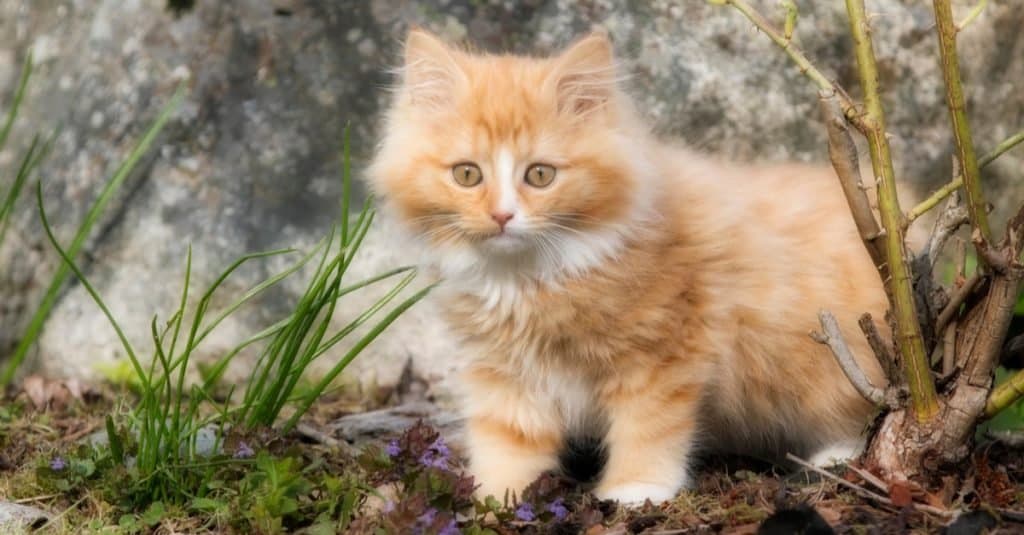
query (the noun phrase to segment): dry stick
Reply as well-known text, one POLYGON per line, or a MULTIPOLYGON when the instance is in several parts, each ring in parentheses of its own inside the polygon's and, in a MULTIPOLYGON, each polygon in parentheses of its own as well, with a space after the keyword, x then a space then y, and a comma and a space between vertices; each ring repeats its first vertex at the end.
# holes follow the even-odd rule
POLYGON ((948 239, 954 235, 962 225, 968 223, 969 218, 966 208, 962 205, 959 193, 954 191, 940 215, 936 218, 925 248, 919 253, 919 257, 926 255, 931 269, 934 268, 948 239))
POLYGON ((873 474, 865 470, 852 465, 853 464, 847 464, 846 468, 854 472, 863 479, 883 492, 888 493, 889 491, 889 486, 882 480, 873 474))
POLYGON ((832 313, 822 309, 819 313, 819 320, 824 334, 816 332, 810 334, 812 339, 829 347, 846 376, 861 396, 877 405, 885 405, 885 399, 884 392, 879 388, 873 385, 856 361, 843 336, 836 319, 832 313))
MULTIPOLYGON (((787 453, 785 458, 807 469, 815 472, 870 499, 889 506, 898 508, 890 499, 846 480, 814 465, 792 454, 787 453)), ((916 503, 909 504, 918 511, 946 518, 953 516, 956 512, 916 503)))
MULTIPOLYGON (((954 179, 937 190, 925 200, 907 212, 906 216, 908 223, 913 221, 932 208, 953 192, 959 190, 963 185, 963 177, 962 173, 957 172, 954 179)), ((983 169, 1004 153, 1024 141, 1024 129, 998 143, 992 151, 981 157, 978 161, 979 168, 983 169)))
POLYGON ((957 321, 951 321, 943 335, 943 349, 942 372, 942 377, 944 380, 949 378, 955 368, 956 355, 955 351, 956 333, 958 326, 957 321))
MULTIPOLYGON (((800 71, 813 81, 821 90, 828 91, 836 90, 837 86, 808 60, 805 55, 793 41, 777 29, 755 10, 744 0, 714 0, 718 3, 730 5, 740 12, 753 24, 788 54, 797 65, 800 71)), ((844 116, 860 131, 864 132, 866 128, 854 103, 844 91, 839 89, 837 97, 844 116)))
POLYGON ((959 311, 960 307, 974 290, 982 278, 979 272, 975 272, 972 276, 965 281, 952 295, 949 302, 939 315, 936 321, 936 333, 942 333, 959 311))
POLYGON ((956 45, 957 28, 953 18, 950 0, 933 0, 943 76, 946 88, 947 100, 958 156, 961 166, 967 205, 973 227, 979 231, 982 240, 989 241, 991 236, 985 199, 981 186, 979 167, 974 148, 966 111, 966 107, 960 75, 956 45))
POLYGON ((903 214, 899 207, 894 170, 888 140, 885 134, 885 118, 880 96, 878 71, 863 0, 846 0, 847 9, 860 81, 863 90, 866 114, 863 119, 867 128, 865 135, 868 140, 874 174, 880 180, 878 195, 882 225, 885 230, 885 246, 890 275, 887 286, 896 327, 894 334, 900 351, 907 384, 910 389, 912 412, 917 421, 923 423, 929 421, 940 412, 936 392, 931 376, 920 326, 918 322, 910 271, 905 254, 903 214))
POLYGON ((882 239, 884 235, 879 226, 872 211, 861 176, 857 151, 841 109, 835 89, 819 91, 819 103, 828 134, 829 157, 838 177, 859 233, 875 266, 884 282, 888 277, 888 271, 882 239))
POLYGON ((890 385, 896 385, 899 379, 899 370, 886 342, 884 340, 877 328, 870 313, 865 313, 859 318, 858 323, 883 371, 890 385))

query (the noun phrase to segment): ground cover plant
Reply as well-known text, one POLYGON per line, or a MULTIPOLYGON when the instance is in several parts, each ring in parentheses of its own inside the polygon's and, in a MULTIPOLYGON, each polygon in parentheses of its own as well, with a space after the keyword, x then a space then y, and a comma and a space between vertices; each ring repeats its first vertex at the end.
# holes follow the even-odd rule
MULTIPOLYGON (((0 408, 0 499, 43 507, 52 514, 32 526, 40 533, 667 533, 755 532, 876 533, 933 532, 950 525, 950 532, 1019 532, 1024 521, 1024 464, 1015 432, 1024 426, 1024 404, 1016 400, 1024 374, 1000 367, 996 389, 989 383, 995 359, 972 365, 969 357, 982 350, 1012 356, 1015 342, 1001 343, 1010 321, 1024 321, 1024 305, 1014 287, 1020 253, 1014 233, 1002 245, 983 227, 986 210, 976 191, 947 206, 926 255, 905 259, 901 235, 906 225, 965 185, 977 187, 980 174, 969 165, 961 165, 951 182, 919 206, 900 211, 884 147, 881 106, 857 107, 804 57, 790 40, 799 12, 787 1, 783 29, 777 30, 743 1, 721 0, 737 8, 797 59, 803 69, 834 92, 822 94, 834 163, 841 178, 860 175, 840 166, 852 161, 846 124, 865 127, 883 182, 883 233, 852 188, 851 204, 882 272, 906 271, 905 278, 893 277, 894 325, 908 333, 897 346, 879 348, 894 388, 860 383, 865 395, 884 408, 880 434, 870 461, 832 471, 788 472, 747 459, 707 457, 700 466, 697 487, 664 504, 625 509, 596 499, 553 474, 544 475, 520 496, 474 498, 472 478, 465 474, 458 444, 423 422, 387 438, 355 448, 331 438, 326 415, 379 406, 374 395, 331 389, 346 366, 431 288, 405 294, 416 279, 416 270, 402 266, 362 281, 350 281, 347 272, 375 219, 371 200, 351 214, 349 139, 342 140, 343 190, 338 219, 319 244, 302 253, 286 249, 249 254, 237 259, 197 295, 191 251, 182 259, 181 297, 177 308, 151 322, 151 349, 133 346, 75 259, 104 205, 156 138, 183 93, 173 98, 102 191, 70 245, 61 244, 49 224, 42 187, 36 184, 35 199, 46 236, 64 261, 19 348, 7 362, 2 382, 11 382, 24 361, 60 286, 74 274, 118 333, 132 370, 125 384, 88 386, 37 379, 11 385, 0 408), (241 341, 212 364, 200 368, 194 358, 203 341, 233 312, 254 304, 265 291, 291 277, 307 277, 306 290, 282 319, 241 341), (294 263, 212 311, 213 298, 240 266, 287 254, 294 263), (964 245, 949 264, 946 296, 923 295, 945 240, 966 220, 974 226, 976 253, 964 245), (385 282, 392 284, 381 299, 336 331, 330 321, 350 293, 385 282), (970 418, 955 422, 946 416, 961 383, 970 375, 980 380, 970 418), (258 355, 250 377, 237 388, 222 384, 233 360, 249 348, 258 355), (310 366, 364 326, 370 327, 323 376, 310 376, 310 366), (884 443, 925 445, 886 466, 884 443), (955 453, 958 466, 934 461, 936 446, 955 453), (907 432, 921 425, 940 434, 942 443, 907 432), (984 348, 971 330, 979 325, 989 329, 984 348), (999 285, 1013 294, 990 297, 999 285), (999 322, 976 319, 978 314, 998 316, 999 322)), ((21 194, 46 154, 49 141, 34 140, 9 183, 0 188, 0 239, 14 204, 31 199, 21 194)), ((0 134, 0 150, 6 141, 30 76, 29 60, 0 134)), ((1019 133, 975 161, 978 170, 1024 138, 1019 133)), ((842 339, 823 314, 821 340, 842 354, 842 339)), ((970 148, 962 127, 958 133, 960 159, 971 160, 970 148)), ((851 0, 851 21, 864 25, 862 4, 851 0)), ((867 45, 861 45, 862 61, 870 62, 867 45)))

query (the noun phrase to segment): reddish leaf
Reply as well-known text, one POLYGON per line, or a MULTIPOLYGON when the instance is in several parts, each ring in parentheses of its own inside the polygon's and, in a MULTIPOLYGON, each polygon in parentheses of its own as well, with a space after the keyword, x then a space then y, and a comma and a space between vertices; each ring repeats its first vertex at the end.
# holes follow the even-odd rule
POLYGON ((889 497, 894 506, 902 508, 911 504, 913 501, 910 485, 905 481, 893 481, 889 483, 889 497))

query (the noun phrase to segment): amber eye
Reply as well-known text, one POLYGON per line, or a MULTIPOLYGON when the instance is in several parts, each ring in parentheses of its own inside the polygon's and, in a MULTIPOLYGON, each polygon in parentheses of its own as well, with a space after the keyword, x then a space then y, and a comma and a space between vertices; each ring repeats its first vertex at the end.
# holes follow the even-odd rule
POLYGON ((551 184, 555 177, 556 171, 554 167, 546 164, 534 164, 529 167, 524 178, 527 183, 533 187, 542 188, 551 184))
POLYGON ((460 185, 466 187, 474 187, 482 181, 482 173, 480 169, 477 165, 470 163, 456 164, 452 169, 452 174, 455 181, 460 185))

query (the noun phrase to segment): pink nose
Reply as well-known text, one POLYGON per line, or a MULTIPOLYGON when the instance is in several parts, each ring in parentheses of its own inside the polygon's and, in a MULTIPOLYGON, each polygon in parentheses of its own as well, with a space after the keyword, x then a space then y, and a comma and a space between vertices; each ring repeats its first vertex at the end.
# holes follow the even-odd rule
POLYGON ((497 212, 491 214, 491 218, 498 223, 502 230, 504 230, 504 228, 508 222, 510 220, 514 217, 514 213, 504 212, 497 212))

